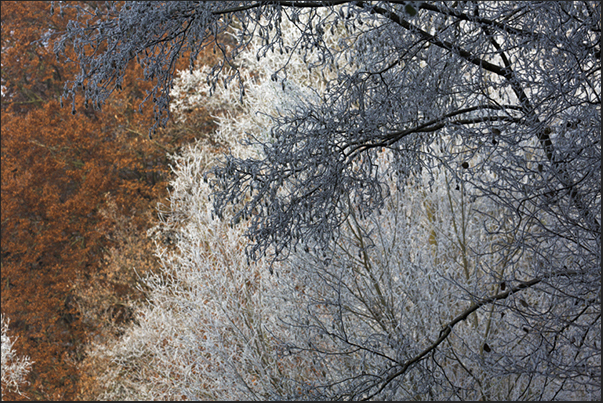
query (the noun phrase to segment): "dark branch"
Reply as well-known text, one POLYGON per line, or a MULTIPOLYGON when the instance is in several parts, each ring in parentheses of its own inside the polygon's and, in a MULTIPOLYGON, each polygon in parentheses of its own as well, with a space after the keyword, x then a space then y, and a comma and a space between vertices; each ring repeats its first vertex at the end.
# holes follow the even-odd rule
POLYGON ((566 276, 575 276, 583 273, 573 271, 564 271, 566 272, 557 273, 533 279, 528 281, 522 282, 518 285, 508 290, 482 300, 473 304, 443 327, 437 340, 414 357, 402 364, 400 369, 392 374, 387 378, 376 392, 361 400, 370 400, 380 393, 393 380, 403 374, 413 365, 421 361, 430 353, 438 347, 451 333, 453 328, 459 323, 466 320, 470 315, 482 307, 497 301, 503 300, 516 293, 522 290, 530 288, 549 278, 566 276))

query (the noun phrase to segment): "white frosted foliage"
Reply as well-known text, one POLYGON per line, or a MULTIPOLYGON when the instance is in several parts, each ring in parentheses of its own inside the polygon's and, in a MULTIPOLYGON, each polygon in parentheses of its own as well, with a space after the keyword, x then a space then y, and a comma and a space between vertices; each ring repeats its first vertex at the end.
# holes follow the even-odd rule
POLYGON ((8 336, 8 328, 10 321, 2 313, 1 322, 1 375, 2 393, 8 390, 19 392, 19 387, 27 383, 27 374, 30 372, 32 363, 28 356, 18 356, 16 352, 13 348, 15 341, 8 336))

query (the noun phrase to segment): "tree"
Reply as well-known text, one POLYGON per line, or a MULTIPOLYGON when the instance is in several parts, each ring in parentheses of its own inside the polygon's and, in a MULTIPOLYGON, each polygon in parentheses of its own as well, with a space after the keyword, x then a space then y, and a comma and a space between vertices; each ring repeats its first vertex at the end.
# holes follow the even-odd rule
POLYGON ((68 12, 64 15, 56 15, 48 17, 49 5, 43 2, 27 2, 19 5, 8 1, 1 11, 2 27, 2 110, 10 109, 20 113, 40 107, 49 100, 57 97, 61 90, 62 82, 73 73, 73 69, 59 62, 50 50, 51 46, 50 42, 54 34, 65 29, 67 22, 76 16, 68 12))
MULTIPOLYGON (((237 155, 249 155, 255 152, 240 145, 242 130, 262 137, 269 121, 267 114, 282 106, 291 105, 291 95, 296 92, 299 100, 310 94, 308 85, 322 81, 320 72, 308 73, 298 55, 291 56, 298 68, 290 72, 291 78, 286 90, 270 79, 271 68, 283 61, 280 55, 260 62, 254 57, 258 44, 257 38, 251 47, 240 55, 241 77, 247 88, 246 96, 240 104, 237 89, 218 86, 210 99, 204 98, 210 90, 204 79, 207 66, 202 66, 203 71, 180 71, 175 81, 172 110, 177 121, 191 120, 200 106, 208 107, 218 125, 216 132, 206 138, 202 138, 173 157, 174 176, 171 181, 169 204, 160 209, 161 224, 149 232, 157 244, 157 254, 164 270, 145 277, 144 282, 150 303, 136 310, 136 324, 128 329, 121 339, 108 345, 98 345, 92 355, 102 362, 109 361, 101 382, 108 387, 97 398, 113 400, 135 400, 207 399, 228 400, 257 399, 281 396, 299 396, 301 388, 296 382, 284 383, 283 379, 293 378, 300 382, 313 376, 315 368, 310 361, 297 357, 279 358, 279 346, 274 337, 289 338, 289 331, 275 326, 283 310, 281 301, 272 298, 270 290, 278 290, 274 278, 268 275, 267 261, 258 261, 248 267, 242 228, 231 226, 227 220, 214 220, 211 207, 206 201, 212 191, 203 176, 215 164, 218 154, 228 149, 237 155)), ((288 26, 285 42, 295 41, 294 31, 288 26)))
POLYGON ((8 330, 9 320, 2 315, 1 320, 1 367, 2 373, 1 378, 2 386, 2 395, 4 396, 5 389, 14 389, 19 393, 19 386, 27 381, 25 379, 30 369, 31 363, 28 357, 17 357, 13 348, 14 343, 8 335, 8 330))
MULTIPOLYGON (((74 76, 74 65, 59 63, 52 51, 52 43, 57 32, 65 29, 72 15, 70 10, 50 16, 50 2, 2 2, 2 104, 1 151, 2 161, 1 210, 2 226, 1 255, 2 313, 11 319, 11 330, 17 334, 12 347, 17 354, 29 356, 33 362, 28 375, 29 383, 19 390, 29 397, 47 400, 76 399, 81 391, 82 363, 86 355, 87 342, 113 336, 107 329, 123 303, 142 297, 137 293, 134 268, 151 270, 155 262, 152 253, 140 260, 126 248, 135 241, 119 239, 122 227, 133 227, 144 232, 155 216, 145 213, 153 210, 166 191, 164 179, 169 171, 166 150, 175 151, 181 142, 190 142, 190 134, 163 131, 158 138, 161 144, 146 139, 141 124, 151 119, 150 109, 138 114, 131 104, 138 104, 148 84, 138 80, 139 69, 132 65, 124 90, 111 98, 102 113, 83 108, 83 113, 72 115, 69 110, 58 107, 64 80, 74 76), (118 277, 113 257, 114 249, 119 249, 122 263, 118 277)), ((8 400, 26 398, 9 388, 2 396, 8 400)), ((79 5, 89 8, 98 6, 94 3, 79 5)))
MULTIPOLYGON (((237 68, 237 58, 255 36, 263 41, 256 54, 259 60, 271 51, 301 54, 309 69, 338 71, 314 97, 299 100, 272 115, 270 131, 248 138, 252 154, 231 154, 207 176, 214 189, 214 205, 217 216, 232 217, 232 224, 249 219, 246 235, 253 242, 247 250, 252 261, 265 257, 274 263, 308 247, 310 264, 285 272, 330 305, 313 315, 314 323, 298 336, 302 342, 319 333, 330 341, 303 348, 292 342, 292 351, 325 357, 342 356, 349 364, 320 359, 337 378, 318 378, 310 388, 317 397, 391 398, 410 390, 417 394, 467 398, 475 390, 487 397, 492 393, 479 368, 497 369, 497 376, 517 376, 507 396, 515 398, 552 398, 577 392, 600 397, 600 224, 601 220, 600 59, 600 5, 596 3, 474 3, 354 2, 338 4, 317 2, 133 4, 112 9, 86 26, 74 22, 59 45, 59 53, 73 39, 82 73, 66 90, 71 97, 80 86, 97 107, 120 82, 125 64, 139 57, 147 78, 154 78, 157 119, 166 111, 179 51, 212 46, 225 56, 208 74, 210 92, 217 89, 219 71, 224 71, 223 85, 237 78, 243 91, 246 86, 237 68), (370 287, 353 289, 354 274, 369 262, 363 234, 378 233, 375 214, 388 212, 388 204, 424 179, 472 202, 449 203, 453 220, 461 220, 468 205, 482 228, 473 239, 488 240, 472 251, 466 226, 440 232, 458 238, 458 264, 432 272, 458 286, 459 300, 433 291, 421 303, 435 301, 444 307, 438 329, 424 327, 421 339, 400 342, 390 352, 365 344, 373 341, 363 329, 372 330, 376 322, 370 287), (472 319, 490 324, 481 330, 495 338, 478 342, 476 326, 464 348, 459 325, 472 319), (355 296, 364 296, 363 307, 349 323, 341 312, 355 296), (219 36, 231 23, 239 29, 236 43, 228 50, 219 36), (293 46, 284 43, 282 25, 290 21, 299 34, 293 46), (460 366, 467 377, 436 382, 436 374, 447 376, 460 366), (358 313, 371 312, 372 324, 357 329, 358 313), (347 261, 338 254, 357 248, 361 262, 347 261), (335 44, 324 40, 329 29, 339 30, 343 37, 335 44), (345 337, 345 329, 354 329, 364 344, 345 337), (342 326, 332 329, 320 324, 331 317, 342 326), (560 393, 549 397, 544 391, 551 382, 560 393), (492 324, 495 312, 506 318, 498 328, 492 324), (323 268, 311 252, 331 261, 323 268), (450 310, 459 301, 467 301, 463 310, 450 310), (429 374, 439 389, 416 373, 429 374), (326 277, 338 268, 339 277, 326 277), (326 298, 328 289, 338 298, 326 298)), ((286 88, 293 65, 286 57, 270 77, 286 88)), ((407 243, 392 243, 381 255, 408 251, 407 243)), ((427 219, 435 220, 438 215, 428 198, 422 202, 427 219)), ((404 261, 418 273, 422 267, 412 255, 404 261)), ((426 242, 439 248, 436 226, 426 242)), ((393 298, 397 308, 407 300, 393 298)))

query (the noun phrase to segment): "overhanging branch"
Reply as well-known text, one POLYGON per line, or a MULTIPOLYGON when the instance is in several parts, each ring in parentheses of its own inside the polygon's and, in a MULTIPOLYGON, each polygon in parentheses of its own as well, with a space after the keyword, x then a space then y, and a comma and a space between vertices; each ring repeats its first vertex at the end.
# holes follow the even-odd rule
MULTIPOLYGON (((385 17, 409 31, 416 33, 423 39, 443 49, 450 51, 465 60, 485 70, 505 78, 518 98, 520 104, 527 118, 539 123, 535 109, 526 93, 517 80, 510 62, 498 43, 490 35, 490 40, 502 58, 504 66, 491 63, 452 43, 441 40, 409 22, 395 13, 384 8, 370 5, 361 1, 356 4, 385 17)), ((562 180, 563 185, 571 188, 570 196, 574 204, 585 223, 593 233, 600 234, 600 225, 594 214, 588 209, 581 194, 575 187, 566 167, 557 159, 554 145, 546 129, 536 131, 536 135, 548 159, 562 180)))
POLYGON ((370 400, 383 391, 388 384, 396 378, 402 375, 412 366, 422 360, 439 346, 451 333, 453 328, 459 323, 466 320, 469 316, 480 308, 484 306, 500 300, 503 300, 516 293, 522 290, 530 288, 546 279, 550 278, 566 276, 573 276, 581 274, 581 272, 573 271, 565 271, 521 282, 515 286, 510 288, 506 291, 497 294, 490 297, 479 300, 466 309, 445 325, 440 332, 438 338, 430 345, 414 357, 399 365, 400 369, 388 376, 377 391, 361 400, 370 400))
POLYGON ((412 32, 417 33, 420 37, 441 48, 451 51, 460 57, 479 67, 498 75, 509 79, 511 78, 510 73, 507 69, 495 64, 489 62, 476 56, 459 46, 449 42, 440 40, 434 36, 407 21, 395 13, 378 6, 371 6, 363 2, 358 2, 358 7, 365 7, 375 13, 383 16, 394 22, 404 28, 412 32))
POLYGON ((213 15, 218 15, 229 14, 241 11, 244 11, 263 6, 270 5, 279 5, 287 7, 300 8, 314 8, 331 7, 337 5, 343 4, 349 2, 349 0, 341 0, 339 1, 264 1, 256 2, 237 7, 212 12, 213 15))
POLYGON ((472 107, 460 109, 410 128, 388 133, 384 136, 371 143, 356 142, 345 145, 350 150, 347 156, 348 159, 353 159, 359 154, 372 148, 389 147, 411 134, 433 132, 441 129, 448 125, 461 125, 481 123, 485 122, 504 121, 508 122, 519 123, 521 119, 508 116, 495 115, 491 116, 477 116, 472 118, 468 118, 453 120, 448 119, 460 115, 477 111, 486 110, 497 110, 501 111, 510 110, 518 110, 522 108, 511 105, 480 105, 472 107))

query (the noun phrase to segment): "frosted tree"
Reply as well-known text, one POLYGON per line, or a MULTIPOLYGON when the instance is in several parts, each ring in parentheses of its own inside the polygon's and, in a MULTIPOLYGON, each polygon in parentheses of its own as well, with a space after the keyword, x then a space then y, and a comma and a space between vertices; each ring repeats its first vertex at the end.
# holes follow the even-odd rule
POLYGON ((2 394, 9 390, 21 393, 18 388, 27 382, 26 377, 30 370, 32 363, 27 356, 22 357, 18 357, 13 347, 14 341, 8 335, 8 330, 9 320, 2 315, 1 320, 1 382, 2 394))
MULTIPOLYGON (((600 56, 601 7, 598 2, 280 2, 128 3, 96 11, 82 9, 82 20, 74 21, 56 49, 74 44, 82 74, 65 88, 67 97, 81 89, 96 108, 121 84, 126 64, 137 59, 157 86, 148 98, 154 102, 158 124, 169 115, 169 92, 174 82, 174 61, 185 51, 191 51, 191 69, 200 47, 211 46, 223 55, 223 62, 206 71, 208 96, 237 84, 242 103, 250 90, 239 59, 257 39, 256 60, 270 60, 271 53, 284 54, 277 65, 269 64, 271 79, 285 91, 298 64, 287 56, 297 54, 310 72, 321 74, 324 87, 301 96, 284 93, 291 101, 261 120, 262 133, 249 132, 246 148, 236 148, 205 176, 213 190, 214 214, 234 224, 246 222, 246 258, 272 266, 287 260, 278 279, 290 279, 292 290, 308 289, 295 306, 323 300, 320 309, 297 312, 288 325, 300 327, 289 341, 286 325, 280 336, 298 359, 311 359, 316 372, 304 390, 316 397, 386 398, 431 396, 446 398, 487 398, 492 396, 525 399, 571 398, 574 391, 587 398, 600 396, 601 127, 600 56), (404 218, 395 200, 422 207, 427 220, 441 220, 426 240, 432 251, 410 241, 415 233, 387 224, 404 218), (418 333, 407 338, 384 337, 407 327, 413 317, 392 317, 387 321, 401 326, 388 328, 370 311, 388 305, 411 311, 414 303, 424 319, 431 303, 437 304, 434 323, 417 324, 418 333), (388 300, 379 301, 371 288, 354 284, 370 260, 383 276, 392 271, 388 300), (426 193, 424 202, 412 195, 423 181, 448 191, 448 206, 426 193), (420 279, 424 287, 407 297, 395 299, 392 289, 420 279), (507 392, 490 384, 488 372, 504 378, 507 392), (234 45, 223 37, 231 25, 239 29, 234 45), (285 41, 283 25, 292 23, 295 42, 285 41), (357 248, 360 261, 345 261, 345 252, 357 248), (326 337, 327 342, 308 345, 309 337, 326 337), (326 40, 331 30, 340 35, 337 41, 326 40), (376 243, 380 227, 390 230, 376 243), (471 211, 472 222, 462 218, 471 211), (448 289, 434 280, 443 279, 448 289)), ((187 208, 202 211, 205 206, 196 202, 187 208)), ((414 207, 407 226, 416 226, 414 207)))
MULTIPOLYGON (((547 234, 558 233, 558 226, 582 231, 569 237, 580 251, 583 237, 596 243, 600 232, 599 207, 600 47, 600 6, 596 3, 498 3, 487 5, 467 3, 365 2, 242 2, 183 2, 161 5, 146 2, 82 11, 81 22, 74 21, 55 47, 59 53, 69 43, 73 43, 82 72, 66 89, 67 96, 82 88, 87 99, 98 108, 113 90, 120 87, 125 65, 135 59, 145 67, 145 76, 158 84, 149 96, 155 103, 158 119, 168 111, 169 89, 173 86, 174 62, 184 51, 191 51, 191 67, 200 48, 211 45, 225 56, 208 74, 211 94, 222 71, 225 86, 241 80, 236 57, 254 37, 264 41, 256 56, 262 58, 270 52, 316 54, 315 60, 307 63, 309 69, 337 68, 340 72, 322 96, 271 122, 272 141, 258 140, 257 147, 265 148, 264 158, 228 159, 215 176, 217 213, 252 190, 254 195, 239 216, 252 216, 248 234, 255 244, 250 250, 253 259, 271 249, 275 257, 283 257, 300 239, 315 238, 326 246, 348 213, 347 199, 367 213, 381 208, 386 197, 371 162, 379 149, 386 148, 393 152, 392 168, 411 174, 421 167, 422 148, 454 132, 465 144, 465 155, 450 155, 442 163, 467 168, 476 186, 491 190, 489 195, 518 212, 513 221, 531 217, 530 207, 540 210, 554 222, 542 230, 547 234), (476 153, 501 155, 509 166, 467 165, 464 160, 476 153), (281 21, 293 21, 299 34, 293 46, 283 44, 281 21), (240 27, 236 45, 229 50, 221 34, 233 23, 240 27), (324 40, 326 31, 343 27, 348 34, 334 47, 324 40), (491 169, 498 174, 495 183, 480 181, 480 169, 491 169), (532 149, 529 161, 517 150, 532 149)), ((287 60, 272 74, 272 79, 287 84, 287 60)), ((528 239, 521 238, 521 248, 527 248, 528 239)))
MULTIPOLYGON (((552 348, 546 336, 535 326, 541 326, 539 314, 557 309, 573 310, 573 306, 553 307, 560 300, 537 279, 528 282, 508 282, 504 270, 529 271, 532 260, 527 256, 508 256, 500 251, 506 240, 488 230, 501 216, 500 207, 471 196, 467 184, 453 180, 444 172, 434 169, 389 199, 381 214, 364 220, 353 214, 333 247, 326 250, 309 245, 293 254, 286 274, 280 277, 282 299, 291 303, 283 317, 283 322, 296 329, 296 338, 285 343, 290 354, 312 357, 323 365, 324 377, 307 389, 316 399, 439 400, 509 400, 596 399, 600 394, 597 373, 600 361, 598 354, 599 336, 596 330, 584 335, 585 343, 578 348, 552 348), (493 220, 483 220, 487 213, 493 220)), ((599 317, 595 314, 588 318, 596 323, 599 317)))
MULTIPOLYGON (((314 376, 315 366, 303 357, 282 357, 280 340, 293 338, 287 329, 277 325, 284 306, 273 291, 278 289, 276 279, 268 274, 268 265, 266 261, 250 262, 245 253, 246 239, 240 226, 232 226, 228 220, 217 220, 208 201, 212 191, 204 176, 217 161, 217 156, 210 145, 200 141, 173 158, 174 178, 171 183, 170 204, 163 207, 160 216, 163 222, 149 233, 158 240, 158 254, 164 269, 161 275, 148 276, 145 281, 151 303, 138 311, 137 324, 129 329, 121 340, 110 346, 96 346, 91 353, 110 361, 104 379, 107 386, 103 399, 240 399, 268 399, 280 396, 301 397, 303 383, 314 376), (174 249, 167 249, 161 240, 169 237, 174 249)), ((254 40, 249 49, 239 55, 245 67, 239 72, 248 92, 240 104, 238 90, 218 86, 208 104, 205 97, 210 89, 202 78, 202 71, 181 72, 175 81, 173 111, 177 119, 186 119, 187 111, 202 103, 215 112, 219 127, 212 141, 217 142, 237 155, 257 155, 259 150, 241 146, 242 132, 265 138, 269 114, 277 114, 277 110, 294 107, 294 99, 304 99, 314 91, 319 90, 324 78, 320 72, 309 73, 298 55, 291 56, 299 66, 285 88, 271 80, 269 64, 256 61, 255 51, 262 44, 254 40)), ((285 41, 294 41, 294 36, 286 35, 285 41)), ((282 61, 281 56, 274 56, 274 62, 282 61)), ((294 32, 289 25, 285 34, 294 32)))

